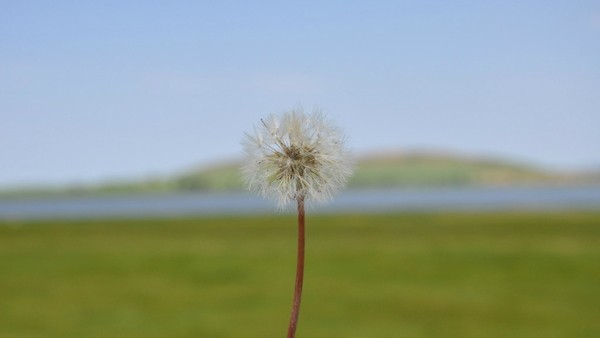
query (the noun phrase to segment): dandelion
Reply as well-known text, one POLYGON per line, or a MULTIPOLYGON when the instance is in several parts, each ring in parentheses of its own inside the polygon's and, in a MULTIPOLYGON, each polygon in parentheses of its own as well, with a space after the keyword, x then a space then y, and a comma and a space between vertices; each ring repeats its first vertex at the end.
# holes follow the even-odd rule
POLYGON ((338 189, 344 186, 353 169, 349 152, 345 146, 345 138, 339 129, 328 121, 319 110, 307 115, 301 110, 293 110, 278 116, 272 115, 261 121, 252 134, 246 133, 244 142, 247 160, 242 170, 248 187, 265 197, 274 197, 281 208, 292 202, 296 202, 298 214, 298 244, 296 276, 292 311, 287 338, 294 338, 296 330, 302 292, 304 265, 305 227, 305 200, 312 200, 323 202, 329 200, 338 189))
POLYGON ((246 182, 249 187, 265 197, 273 197, 277 199, 281 208, 292 201, 296 201, 301 197, 322 202, 330 199, 333 193, 344 185, 351 172, 351 163, 349 153, 345 146, 345 138, 339 129, 328 122, 319 110, 307 115, 302 110, 294 110, 279 116, 272 115, 261 120, 261 124, 255 127, 253 135, 247 133, 244 141, 247 158, 243 171, 246 182))

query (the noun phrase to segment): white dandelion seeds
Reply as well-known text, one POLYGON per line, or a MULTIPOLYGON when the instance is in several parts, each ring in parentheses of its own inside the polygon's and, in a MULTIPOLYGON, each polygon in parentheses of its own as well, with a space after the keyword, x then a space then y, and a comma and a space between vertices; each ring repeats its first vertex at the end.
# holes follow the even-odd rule
POLYGON ((317 110, 310 114, 305 114, 302 109, 288 111, 280 116, 273 115, 261 120, 260 124, 254 128, 254 134, 246 133, 244 141, 246 160, 242 172, 248 187, 265 197, 276 198, 281 208, 300 197, 321 202, 329 200, 336 191, 345 185, 347 179, 352 172, 352 163, 350 153, 345 144, 345 137, 340 130, 329 122, 321 112, 317 110))

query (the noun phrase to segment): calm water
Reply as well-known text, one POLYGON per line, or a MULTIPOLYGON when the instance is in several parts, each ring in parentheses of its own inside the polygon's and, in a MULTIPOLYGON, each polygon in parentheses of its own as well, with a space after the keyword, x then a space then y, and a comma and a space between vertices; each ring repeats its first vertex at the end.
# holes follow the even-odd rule
MULTIPOLYGON (((507 210, 512 209, 535 210, 562 209, 585 209, 600 210, 600 187, 547 187, 545 188, 499 188, 431 189, 373 190, 347 191, 340 194, 330 203, 324 206, 309 205, 309 210, 320 213, 333 212, 425 211, 438 210, 507 210)), ((0 219, 63 218, 106 217, 135 217, 158 216, 245 214, 278 212, 274 203, 246 193, 228 194, 198 194, 143 195, 70 198, 47 198, 12 200, 0 200, 0 219)))

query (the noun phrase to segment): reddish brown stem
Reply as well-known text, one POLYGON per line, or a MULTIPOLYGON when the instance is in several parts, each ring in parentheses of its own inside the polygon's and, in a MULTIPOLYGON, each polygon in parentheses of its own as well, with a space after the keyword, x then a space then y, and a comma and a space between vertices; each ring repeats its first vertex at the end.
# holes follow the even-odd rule
POLYGON ((297 264, 295 284, 293 303, 287 338, 294 338, 297 326, 301 300, 303 282, 304 268, 305 244, 305 223, 304 200, 304 196, 297 197, 298 219, 298 235, 297 258, 297 264))

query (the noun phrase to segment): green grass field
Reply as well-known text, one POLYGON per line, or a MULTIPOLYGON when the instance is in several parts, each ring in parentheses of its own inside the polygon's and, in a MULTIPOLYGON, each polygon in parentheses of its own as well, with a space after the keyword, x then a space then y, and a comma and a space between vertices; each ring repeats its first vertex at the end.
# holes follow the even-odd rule
MULTIPOLYGON (((543 213, 440 213, 385 215, 307 216, 307 260, 304 294, 297 337, 353 338, 392 337, 570 337, 600 337, 600 213, 553 212, 543 213)), ((128 220, 0 222, 0 337, 225 337, 264 338, 285 336, 292 297, 295 262, 296 229, 294 216, 261 217, 250 217, 128 220)))

